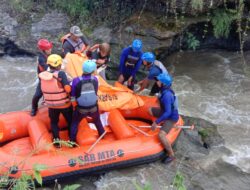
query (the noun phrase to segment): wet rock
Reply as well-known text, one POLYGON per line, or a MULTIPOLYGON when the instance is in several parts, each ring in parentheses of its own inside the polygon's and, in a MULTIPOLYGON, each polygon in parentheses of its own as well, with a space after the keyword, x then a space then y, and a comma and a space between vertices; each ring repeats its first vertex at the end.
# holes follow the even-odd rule
POLYGON ((101 26, 96 28, 95 28, 93 32, 90 36, 91 39, 96 42, 110 42, 112 38, 112 32, 111 34, 112 30, 111 29, 105 26, 101 26))
POLYGON ((176 141, 175 147, 177 150, 176 154, 179 158, 183 159, 181 158, 188 159, 186 160, 193 159, 192 160, 204 157, 204 156, 209 154, 210 150, 214 147, 218 147, 223 145, 224 144, 224 140, 223 139, 220 135, 217 130, 217 126, 207 121, 202 119, 189 117, 187 116, 183 116, 184 121, 185 125, 193 125, 195 126, 194 130, 192 130, 184 129, 179 137, 177 143, 176 141))
POLYGON ((36 47, 38 39, 43 38, 47 38, 53 42, 55 52, 61 52, 61 44, 58 39, 64 34, 68 32, 69 28, 68 23, 68 17, 64 14, 54 11, 49 11, 45 15, 43 11, 42 11, 37 8, 37 11, 34 7, 34 12, 27 12, 21 13, 13 11, 13 9, 7 1, 2 1, 0 9, 0 17, 2 18, 0 21, 0 49, 4 54, 15 55, 22 55, 23 52, 26 55, 32 55, 37 53, 37 47, 36 47))

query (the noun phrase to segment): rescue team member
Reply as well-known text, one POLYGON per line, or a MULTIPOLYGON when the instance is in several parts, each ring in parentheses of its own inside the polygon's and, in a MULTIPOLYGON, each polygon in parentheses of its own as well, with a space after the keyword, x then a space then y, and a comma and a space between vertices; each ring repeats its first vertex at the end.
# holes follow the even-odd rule
POLYGON ((74 78, 73 82, 72 83, 72 94, 71 92, 72 97, 73 105, 76 105, 76 107, 73 114, 73 121, 71 126, 70 139, 71 142, 76 142, 76 137, 78 129, 78 125, 82 119, 88 117, 86 116, 92 117, 94 123, 97 129, 100 136, 105 132, 103 131, 105 131, 101 122, 100 117, 98 106, 98 98, 97 94, 98 88, 98 81, 96 77, 91 75, 94 73, 96 69, 96 64, 93 60, 88 60, 83 63, 83 75, 80 77, 74 78))
MULTIPOLYGON (((42 72, 43 71, 47 70, 48 67, 47 62, 47 58, 51 53, 52 47, 52 43, 50 42, 46 39, 40 39, 38 42, 37 46, 39 50, 38 57, 38 61, 37 72, 38 74, 42 72)), ((32 107, 30 115, 33 116, 35 116, 38 108, 38 103, 40 99, 42 96, 41 86, 40 79, 39 80, 38 85, 37 85, 35 93, 32 99, 32 107)))
POLYGON ((174 92, 171 88, 172 82, 172 78, 169 74, 163 73, 162 73, 156 77, 158 87, 160 88, 159 103, 160 101, 160 108, 154 107, 150 108, 149 111, 151 115, 159 118, 154 122, 152 124, 151 129, 154 131, 158 124, 159 124, 163 122, 163 126, 160 130, 158 137, 167 152, 168 157, 163 162, 168 163, 174 160, 174 153, 170 143, 166 137, 167 134, 174 125, 178 120, 179 119, 178 108, 178 102, 174 92))
POLYGON ((107 43, 103 43, 101 44, 97 44, 90 48, 89 58, 96 62, 97 66, 97 70, 98 69, 100 68, 101 70, 98 74, 105 80, 106 80, 105 69, 109 63, 110 61, 110 53, 111 49, 109 44, 107 43))
POLYGON ((61 147, 59 133, 59 129, 58 125, 60 113, 61 115, 62 113, 68 124, 68 130, 71 124, 72 118, 72 113, 73 111, 70 99, 71 88, 67 79, 65 72, 60 70, 62 63, 62 57, 56 54, 53 54, 48 57, 47 64, 49 65, 50 71, 45 71, 39 74, 41 81, 41 87, 43 94, 45 102, 48 106, 48 110, 49 114, 51 128, 53 136, 54 144, 55 147, 59 148, 61 147))
POLYGON ((122 84, 127 81, 127 86, 132 90, 134 89, 135 77, 136 74, 140 67, 142 63, 142 58, 141 60, 142 52, 142 44, 141 40, 137 39, 135 39, 132 43, 132 45, 131 46, 124 49, 123 50, 121 54, 120 61, 119 70, 120 74, 118 80, 118 82, 122 84))
MULTIPOLYGON (((149 71, 147 78, 143 79, 143 80, 138 82, 138 83, 140 86, 139 92, 140 91, 144 89, 144 88, 148 87, 150 81, 152 81, 156 78, 155 77, 162 73, 168 73, 167 69, 165 67, 160 61, 156 60, 155 61, 155 56, 154 54, 150 52, 147 52, 142 55, 143 64, 149 71)), ((151 89, 150 95, 154 95, 154 94, 159 92, 160 90, 160 89, 157 84, 156 82, 151 89)))
POLYGON ((79 27, 77 26, 73 26, 70 28, 70 32, 71 33, 67 34, 61 38, 62 43, 63 43, 62 47, 63 51, 63 56, 66 56, 67 53, 73 53, 79 51, 79 52, 83 52, 87 50, 88 50, 89 46, 89 42, 88 40, 81 31, 79 27))

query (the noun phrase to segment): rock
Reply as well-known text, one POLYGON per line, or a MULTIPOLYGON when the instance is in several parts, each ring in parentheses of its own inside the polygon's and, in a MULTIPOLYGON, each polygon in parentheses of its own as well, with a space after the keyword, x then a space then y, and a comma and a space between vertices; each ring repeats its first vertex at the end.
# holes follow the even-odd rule
POLYGON ((53 42, 54 46, 53 52, 61 53, 61 44, 59 41, 59 39, 62 35, 67 33, 69 29, 69 21, 68 17, 64 14, 56 11, 49 11, 44 15, 43 11, 34 8, 33 12, 15 13, 12 8, 7 1, 2 1, 0 9, 0 17, 2 18, 0 21, 0 50, 7 54, 12 55, 22 54, 23 53, 27 55, 32 55, 36 54, 37 50, 37 43, 38 39, 43 38, 47 38, 53 42))
POLYGON ((35 37, 36 38, 41 38, 44 34, 45 33, 51 36, 58 38, 58 34, 63 34, 66 32, 62 32, 69 30, 68 25, 67 27, 68 21, 68 20, 67 16, 61 13, 59 13, 55 11, 53 11, 53 12, 45 14, 41 20, 41 21, 34 23, 32 23, 31 30, 31 35, 35 37))
POLYGON ((93 32, 90 36, 91 39, 96 42, 110 42, 112 38, 112 33, 111 35, 112 30, 109 28, 104 26, 100 26, 100 27, 95 28, 93 32))
POLYGON ((187 116, 183 116, 184 121, 185 125, 193 125, 193 123, 195 127, 194 130, 190 130, 184 129, 179 137, 177 143, 176 141, 175 147, 177 150, 176 154, 178 158, 182 159, 182 158, 195 160, 199 158, 200 159, 209 153, 213 148, 214 147, 218 147, 224 144, 224 140, 220 135, 217 130, 217 126, 207 121, 202 119, 189 117, 187 116), (208 147, 204 147, 204 142, 207 146, 208 147))

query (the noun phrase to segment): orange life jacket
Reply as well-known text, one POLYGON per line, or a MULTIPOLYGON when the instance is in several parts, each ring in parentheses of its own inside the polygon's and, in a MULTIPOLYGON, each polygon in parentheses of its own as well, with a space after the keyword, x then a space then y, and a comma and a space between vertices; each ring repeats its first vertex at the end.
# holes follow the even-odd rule
POLYGON ((70 102, 70 98, 69 96, 64 89, 58 77, 58 72, 51 73, 47 71, 45 71, 41 73, 40 72, 39 76, 41 80, 41 90, 42 90, 45 102, 49 107, 54 108, 56 107, 65 105, 69 103, 70 102))
POLYGON ((74 41, 70 39, 71 34, 69 33, 65 35, 61 38, 62 46, 66 40, 72 45, 75 51, 76 52, 80 52, 80 53, 84 52, 85 48, 86 50, 86 46, 80 37, 79 42, 74 42, 74 41))

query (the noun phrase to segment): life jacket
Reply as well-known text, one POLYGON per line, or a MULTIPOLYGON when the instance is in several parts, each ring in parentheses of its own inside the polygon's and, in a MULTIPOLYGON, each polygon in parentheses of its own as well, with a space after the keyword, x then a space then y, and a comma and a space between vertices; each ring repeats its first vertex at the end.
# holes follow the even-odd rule
POLYGON ((129 53, 125 62, 125 66, 129 68, 134 68, 136 64, 141 57, 141 53, 138 53, 138 56, 134 56, 132 55, 133 51, 131 46, 129 52, 129 53))
POLYGON ((162 73, 164 73, 168 74, 168 72, 164 65, 159 61, 157 60, 155 60, 153 64, 160 69, 162 73))
POLYGON ((59 72, 57 71, 53 73, 47 72, 49 71, 45 71, 41 73, 40 72, 39 76, 41 80, 41 90, 42 90, 45 102, 48 106, 53 108, 54 107, 62 106, 70 102, 70 99, 68 95, 65 91, 64 88, 61 83, 59 77, 58 79, 58 74, 59 72))
POLYGON ((98 98, 97 93, 95 90, 94 82, 94 78, 92 75, 91 78, 86 80, 81 77, 79 77, 79 78, 81 82, 81 92, 80 96, 76 99, 78 104, 78 107, 84 109, 89 109, 97 106, 97 102, 98 98))
POLYGON ((82 52, 84 51, 86 47, 84 43, 80 37, 78 41, 79 42, 76 42, 70 39, 72 38, 70 38, 71 34, 69 33, 65 35, 61 38, 62 46, 65 42, 66 41, 67 41, 71 44, 74 49, 74 52, 72 53, 77 52, 82 52))
POLYGON ((159 94, 158 99, 159 97, 159 102, 160 102, 162 109, 163 107, 163 106, 160 100, 161 100, 161 99, 164 95, 166 93, 169 91, 173 94, 174 98, 174 101, 171 106, 173 112, 173 110, 178 110, 178 98, 175 94, 173 90, 170 88, 164 88, 162 92, 160 93, 159 94))

